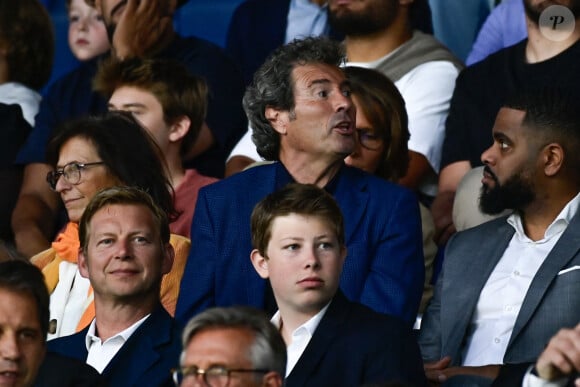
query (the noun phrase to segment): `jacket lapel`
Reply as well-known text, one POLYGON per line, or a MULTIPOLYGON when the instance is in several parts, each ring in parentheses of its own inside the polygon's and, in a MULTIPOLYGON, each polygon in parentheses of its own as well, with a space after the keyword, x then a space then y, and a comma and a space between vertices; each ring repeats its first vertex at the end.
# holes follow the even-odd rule
POLYGON ((446 265, 443 274, 443 286, 441 299, 446 301, 442 303, 441 310, 443 354, 452 356, 454 364, 459 364, 461 360, 460 348, 469 326, 481 292, 493 270, 502 256, 515 231, 506 221, 506 217, 502 217, 488 224, 487 230, 483 230, 477 238, 481 241, 489 240, 491 243, 480 245, 472 238, 466 243, 462 243, 458 250, 453 252, 455 258, 446 265), (465 285, 462 291, 457 292, 456 281, 462 281, 465 285), (459 260, 469 261, 470 265, 460 264, 455 264, 459 260))
POLYGON ((324 359, 337 335, 342 331, 341 328, 350 310, 350 303, 339 289, 315 331, 310 341, 293 369, 287 379, 287 384, 299 386, 306 385, 311 375, 315 373, 319 367, 320 362, 324 359))
POLYGON ((522 330, 529 320, 544 297, 548 289, 557 276, 559 272, 580 250, 580 210, 572 219, 568 226, 552 250, 545 259, 532 281, 523 302, 514 326, 508 347, 512 344, 517 336, 522 330))
POLYGON ((346 245, 349 245, 355 231, 359 229, 361 221, 363 221, 369 199, 369 195, 367 189, 368 179, 357 178, 358 174, 365 173, 351 167, 343 166, 337 176, 337 182, 336 189, 333 195, 340 207, 344 217, 346 245))

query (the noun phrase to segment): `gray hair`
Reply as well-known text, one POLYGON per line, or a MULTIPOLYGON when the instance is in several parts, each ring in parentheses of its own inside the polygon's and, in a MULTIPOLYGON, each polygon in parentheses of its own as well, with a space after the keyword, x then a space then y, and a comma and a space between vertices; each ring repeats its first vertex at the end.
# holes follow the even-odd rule
POLYGON ((293 89, 292 71, 296 66, 312 64, 325 64, 337 67, 344 63, 345 57, 344 49, 341 44, 324 37, 310 37, 300 40, 295 40, 275 50, 254 75, 253 82, 247 89, 243 99, 243 107, 253 130, 252 139, 257 148, 258 153, 267 160, 272 161, 279 160, 280 142, 280 137, 265 116, 265 111, 267 107, 293 112, 295 105, 293 89))
MULTIPOLYGON (((283 378, 286 371, 286 346, 282 337, 276 328, 269 320, 263 311, 249 307, 235 306, 237 307, 217 307, 208 309, 192 318, 187 324, 183 332, 182 341, 184 350, 195 335, 207 329, 224 328, 234 328, 245 329, 254 333, 255 338, 253 344, 248 350, 248 357, 255 369, 265 369, 277 372, 283 378)), ((185 355, 182 351, 182 361, 185 355)))

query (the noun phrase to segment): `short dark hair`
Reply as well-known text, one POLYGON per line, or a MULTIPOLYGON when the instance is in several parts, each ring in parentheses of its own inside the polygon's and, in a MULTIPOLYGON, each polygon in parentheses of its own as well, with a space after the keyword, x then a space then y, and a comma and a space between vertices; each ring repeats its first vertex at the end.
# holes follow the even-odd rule
POLYGON ((27 262, 20 260, 13 260, 0 263, 0 289, 4 289, 17 293, 31 295, 35 302, 40 325, 43 336, 45 342, 48 331, 50 314, 49 311, 49 302, 50 298, 43 275, 39 268, 27 262))
POLYGON ((186 116, 190 119, 191 123, 189 130, 182 140, 180 151, 182 157, 189 152, 196 140, 206 117, 207 105, 207 85, 203 79, 189 73, 186 67, 178 61, 165 59, 150 59, 132 58, 122 61, 111 58, 101 64, 97 75, 94 81, 94 89, 109 98, 118 87, 131 86, 153 94, 162 106, 165 124, 171 124, 181 117, 186 116))
POLYGON ((515 93, 507 98, 503 106, 509 108, 526 112, 522 124, 527 128, 532 130, 534 140, 540 146, 553 142, 557 143, 564 149, 566 157, 566 168, 577 176, 580 169, 580 105, 575 95, 566 89, 556 88, 541 88, 543 89, 529 90, 515 93))
POLYGON ((89 240, 90 228, 90 222, 94 215, 101 209, 109 205, 138 205, 146 207, 152 214, 155 224, 158 229, 160 240, 164 245, 170 242, 170 235, 169 222, 166 212, 159 207, 148 193, 136 187, 119 186, 104 189, 98 192, 91 200, 84 211, 79 224, 79 235, 80 245, 86 255, 89 240))
POLYGON ((42 4, 37 0, 0 0, 0 44, 6 44, 8 48, 6 59, 8 64, 10 81, 20 83, 32 89, 40 90, 51 77, 55 45, 54 40, 54 33, 50 16, 42 4))
POLYGON ((379 166, 374 174, 388 180, 395 182, 406 175, 409 163, 408 142, 410 135, 408 128, 408 116, 406 111, 404 99, 392 81, 383 74, 373 69, 349 66, 344 69, 349 82, 352 94, 359 102, 358 108, 366 116, 376 133, 382 140, 385 145, 379 166))
POLYGON ((112 174, 123 185, 135 187, 145 190, 166 213, 171 221, 177 218, 178 214, 174 207, 173 198, 174 192, 168 177, 167 168, 161 151, 155 141, 148 133, 133 117, 130 113, 122 112, 110 112, 100 116, 84 118, 67 123, 48 144, 47 153, 47 160, 53 167, 57 164, 61 148, 69 140, 76 137, 84 138, 94 145, 108 172, 112 174))
POLYGON ((216 307, 205 310, 192 318, 187 324, 183 332, 183 346, 184 350, 195 335, 206 330, 224 328, 245 329, 253 333, 255 337, 253 345, 248 350, 248 358, 255 369, 265 369, 277 372, 283 379, 285 374, 287 357, 286 346, 281 335, 263 311, 250 307, 236 306, 234 307, 216 307))
POLYGON ((252 127, 252 139, 256 146, 259 154, 267 160, 279 160, 280 136, 273 128, 264 113, 267 107, 288 111, 293 111, 295 106, 292 73, 293 69, 297 66, 320 63, 338 67, 344 62, 345 56, 343 47, 338 43, 324 37, 311 37, 300 40, 296 40, 275 50, 255 73, 252 84, 247 89, 243 99, 244 108, 252 127))
POLYGON ((344 224, 343 217, 340 208, 332 196, 324 190, 312 184, 305 184, 291 183, 280 190, 270 194, 263 199, 255 206, 251 215, 251 230, 253 247, 259 251, 262 256, 266 257, 266 252, 271 236, 272 223, 278 217, 294 214, 318 217, 328 222, 333 228, 340 245, 345 245, 344 224))

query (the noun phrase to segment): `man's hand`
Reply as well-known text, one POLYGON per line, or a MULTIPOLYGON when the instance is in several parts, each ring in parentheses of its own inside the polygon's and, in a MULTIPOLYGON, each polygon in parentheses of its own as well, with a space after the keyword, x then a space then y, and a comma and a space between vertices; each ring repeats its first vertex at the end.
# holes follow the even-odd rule
MULTIPOLYGON (((539 376, 543 379, 550 381, 566 376, 572 375, 576 372, 580 372, 580 323, 574 329, 561 329, 550 341, 548 345, 537 360, 536 369, 539 376)), ((576 385, 580 385, 580 378, 576 380, 576 385)))
POLYGON ((112 45, 115 56, 120 60, 132 57, 142 57, 150 55, 152 51, 154 52, 164 38, 171 26, 176 0, 127 0, 126 6, 118 21, 113 37, 112 45))
POLYGON ((460 375, 469 375, 485 377, 494 380, 499 373, 500 365, 490 365, 475 367, 448 367, 451 362, 451 358, 447 356, 436 362, 426 363, 424 367, 427 379, 433 385, 437 385, 444 382, 453 376, 460 375))

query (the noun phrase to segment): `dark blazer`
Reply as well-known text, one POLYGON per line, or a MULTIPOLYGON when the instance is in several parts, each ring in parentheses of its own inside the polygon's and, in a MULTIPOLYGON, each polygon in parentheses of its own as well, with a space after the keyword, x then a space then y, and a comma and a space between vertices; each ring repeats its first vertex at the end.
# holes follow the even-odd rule
POLYGON ((97 371, 83 361, 76 359, 60 355, 53 352, 47 352, 44 360, 38 372, 34 387, 103 387, 108 385, 97 371))
MULTIPOLYGON (((423 289, 424 267, 420 218, 417 199, 411 191, 378 178, 352 167, 344 166, 329 185, 333 185, 333 194, 345 217, 346 244, 348 251, 341 278, 340 286, 348 298, 366 305, 377 311, 399 317, 411 324, 415 318, 423 289)), ((203 188, 199 191, 191 232, 192 247, 185 268, 176 309, 176 319, 183 324, 195 314, 213 306, 248 305, 260 308, 266 308, 265 283, 255 271, 250 261, 251 243, 250 217, 255 204, 267 195, 289 182, 280 176, 285 174, 291 180, 281 162, 255 167, 203 188)))
MULTIPOLYGON (((433 298, 423 317, 419 339, 423 358, 429 361, 437 360, 448 355, 452 357, 454 366, 460 364, 463 343, 466 337, 481 290, 506 249, 515 231, 506 221, 506 216, 456 234, 450 241, 445 254, 444 267, 437 284, 433 298)), ((568 226, 533 278, 518 315, 503 359, 504 363, 534 363, 549 340, 554 335, 563 327, 574 327, 580 320, 580 210, 571 220, 568 226)))
POLYGON ((410 329, 401 321, 391 316, 380 314, 360 304, 351 302, 339 290, 315 331, 309 343, 285 382, 285 387, 322 386, 344 387, 360 386, 367 383, 403 382, 413 386, 422 386, 426 384, 422 361, 417 343, 410 329))
MULTIPOLYGON (((150 316, 131 336, 102 372, 104 379, 112 386, 172 386, 170 370, 179 365, 179 356, 181 351, 180 330, 173 318, 159 305, 150 316)), ((63 355, 86 361, 88 354, 85 339, 88 331, 88 327, 78 333, 49 341, 48 346, 49 350, 63 355)))

